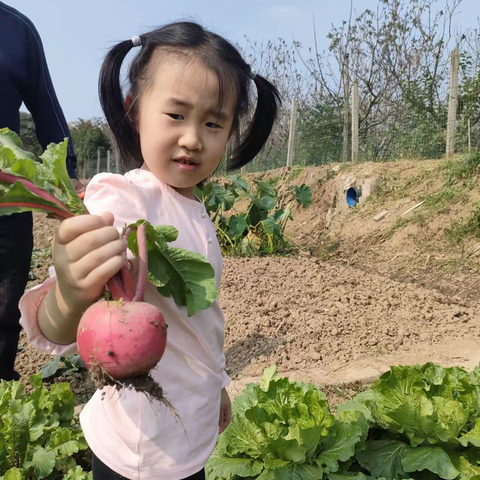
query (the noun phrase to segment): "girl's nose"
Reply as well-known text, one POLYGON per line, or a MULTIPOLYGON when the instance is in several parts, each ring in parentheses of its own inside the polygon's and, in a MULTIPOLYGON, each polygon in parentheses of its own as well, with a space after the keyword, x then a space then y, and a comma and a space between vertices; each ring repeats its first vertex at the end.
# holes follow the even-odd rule
POLYGON ((200 135, 197 128, 193 126, 185 129, 179 140, 179 146, 187 149, 191 151, 200 151, 203 147, 200 135))

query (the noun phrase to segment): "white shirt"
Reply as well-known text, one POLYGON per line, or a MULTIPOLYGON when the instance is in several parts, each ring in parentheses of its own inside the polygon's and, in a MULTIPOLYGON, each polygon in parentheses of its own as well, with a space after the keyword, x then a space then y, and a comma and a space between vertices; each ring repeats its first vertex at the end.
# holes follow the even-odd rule
MULTIPOLYGON (((106 387, 104 397, 98 390, 82 411, 80 419, 87 442, 97 457, 114 471, 129 479, 179 480, 194 474, 203 468, 216 444, 218 429, 221 389, 231 381, 225 373, 224 340, 224 316, 217 300, 211 307, 188 317, 186 307, 178 307, 173 299, 161 296, 153 285, 148 283, 144 300, 155 305, 161 310, 168 325, 167 345, 164 356, 152 373, 179 414, 181 422, 162 404, 148 400, 144 394, 129 390, 119 392, 111 387, 106 387)), ((172 225, 179 230, 178 240, 169 244, 202 254, 214 269, 217 288, 221 283, 222 260, 215 229, 202 203, 186 198, 145 170, 137 169, 122 175, 102 173, 92 179, 86 190, 85 204, 91 215, 109 211, 115 216, 115 227, 121 231, 125 225, 144 219, 155 225, 172 225)), ((20 301, 21 321, 30 342, 42 350, 53 355, 70 355, 76 352, 76 344, 65 346, 52 343, 42 335, 37 323, 37 310, 45 295, 54 284, 54 276, 41 285, 33 288, 24 295, 20 301)))

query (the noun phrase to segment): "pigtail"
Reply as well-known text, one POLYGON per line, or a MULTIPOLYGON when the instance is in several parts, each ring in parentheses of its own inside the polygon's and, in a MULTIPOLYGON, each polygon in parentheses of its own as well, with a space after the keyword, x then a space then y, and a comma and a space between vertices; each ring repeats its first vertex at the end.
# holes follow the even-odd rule
POLYGON ((276 87, 263 77, 256 74, 254 80, 258 93, 257 106, 252 119, 228 163, 227 170, 233 170, 238 169, 245 165, 255 158, 265 144, 272 130, 278 111, 281 101, 279 93, 276 87))
POLYGON ((134 127, 129 115, 126 114, 126 106, 120 81, 120 76, 122 64, 126 56, 133 46, 132 40, 127 40, 118 44, 109 51, 102 65, 98 84, 100 102, 105 115, 106 119, 115 138, 122 162, 123 166, 127 168, 132 166, 136 167, 143 162, 141 155, 139 136, 134 127))

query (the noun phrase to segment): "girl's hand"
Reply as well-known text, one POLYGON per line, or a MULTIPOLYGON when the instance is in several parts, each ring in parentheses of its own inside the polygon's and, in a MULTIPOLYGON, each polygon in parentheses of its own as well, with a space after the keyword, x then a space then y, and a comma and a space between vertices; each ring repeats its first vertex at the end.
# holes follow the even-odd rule
POLYGON ((221 434, 228 426, 231 420, 231 402, 227 391, 224 387, 221 392, 221 401, 219 421, 219 434, 221 434))
POLYGON ((126 263, 126 256, 122 254, 127 250, 127 242, 120 237, 119 233, 113 225, 114 219, 112 213, 106 212, 100 216, 92 215, 83 215, 67 219, 62 222, 55 236, 53 246, 53 259, 57 276, 57 287, 64 303, 61 307, 65 314, 73 312, 82 312, 102 295, 105 285, 126 263))

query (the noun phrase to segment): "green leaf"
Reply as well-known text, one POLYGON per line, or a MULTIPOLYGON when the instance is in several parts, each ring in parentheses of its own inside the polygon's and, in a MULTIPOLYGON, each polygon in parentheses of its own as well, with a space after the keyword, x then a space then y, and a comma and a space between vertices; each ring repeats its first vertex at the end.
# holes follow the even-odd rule
POLYGON ((433 397, 434 414, 442 425, 442 430, 444 429, 448 430, 448 437, 443 434, 438 436, 438 438, 443 441, 452 439, 457 437, 464 428, 469 418, 470 414, 469 410, 462 405, 459 401, 453 400, 448 400, 442 397, 433 397))
POLYGON ((40 368, 40 372, 42 375, 42 379, 45 379, 51 377, 56 374, 60 367, 60 356, 56 356, 52 361, 45 365, 40 368))
POLYGON ((74 468, 70 469, 67 473, 63 478, 63 480, 93 480, 93 476, 92 472, 87 473, 83 471, 83 469, 79 466, 75 466, 74 468))
POLYGON ((291 211, 290 207, 286 207, 285 210, 281 209, 278 210, 274 212, 273 217, 276 222, 280 224, 284 222, 288 219, 292 219, 291 215, 291 211))
POLYGON ((438 475, 442 478, 448 480, 452 480, 458 476, 460 472, 456 469, 447 453, 442 448, 441 447, 430 447, 418 447, 405 451, 402 460, 402 464, 405 471, 409 473, 419 471, 428 470, 438 475))
POLYGON ((65 210, 60 208, 57 204, 52 201, 42 198, 30 192, 24 185, 19 182, 17 182, 11 185, 7 185, 0 181, 0 215, 8 215, 16 213, 30 212, 34 212, 48 213, 52 215, 60 215, 64 214, 65 210))
MULTIPOLYGON (((181 248, 167 247, 167 238, 173 238, 176 232, 173 227, 165 229, 154 228, 146 221, 147 240, 149 244, 149 256, 148 265, 150 274, 149 279, 163 296, 168 297, 173 296, 177 306, 187 306, 188 316, 192 316, 195 312, 209 308, 218 297, 218 290, 215 284, 215 273, 212 267, 202 255, 181 248)), ((128 239, 129 247, 134 254, 138 255, 135 224, 129 226, 133 229, 128 239)))
MULTIPOLYGON (((432 417, 434 411, 434 407, 431 401, 429 400, 419 392, 405 398, 404 404, 387 414, 396 423, 391 425, 391 429, 397 425, 397 431, 402 432, 407 435, 413 447, 421 444, 425 439, 434 439, 438 438, 442 441, 448 441, 451 437, 447 427, 440 422, 436 422, 432 417)), ((455 403, 461 408, 457 401, 455 403)))
POLYGON ((292 463, 287 467, 280 468, 272 471, 272 478, 275 480, 321 480, 323 477, 323 470, 321 467, 303 464, 292 463))
POLYGON ((425 389, 428 390, 430 389, 430 385, 442 385, 444 379, 446 374, 446 372, 444 368, 438 365, 432 364, 425 364, 423 371, 425 378, 425 389))
POLYGON ((310 188, 306 184, 302 184, 300 187, 295 185, 293 188, 293 192, 295 200, 304 208, 308 208, 312 202, 312 192, 310 188))
POLYGON ((476 447, 480 447, 480 418, 477 418, 473 429, 466 433, 462 434, 461 438, 458 439, 459 443, 465 447, 467 447, 469 443, 476 447))
POLYGON ((43 479, 50 475, 53 471, 55 467, 55 462, 56 456, 54 451, 48 451, 42 447, 38 447, 35 451, 33 457, 32 462, 34 469, 35 474, 38 479, 43 479))
POLYGON ((32 387, 36 389, 43 388, 42 375, 36 374, 31 374, 29 378, 29 382, 32 387))
POLYGON ((383 477, 388 480, 392 480, 398 478, 405 478, 405 473, 401 462, 404 452, 409 448, 407 444, 403 442, 395 440, 380 440, 376 441, 367 441, 365 445, 364 456, 366 467, 369 471, 372 477, 377 478, 383 477))
POLYGON ((276 197, 266 196, 262 196, 259 200, 258 198, 258 203, 268 211, 272 210, 276 207, 277 199, 276 197))
POLYGON ((70 456, 79 451, 83 449, 83 443, 76 438, 72 429, 70 428, 62 428, 52 433, 51 440, 51 445, 52 449, 58 451, 61 455, 70 456))
POLYGON ((26 477, 23 476, 21 472, 18 468, 12 468, 6 472, 3 478, 3 480, 24 480, 26 477))
POLYGON ((260 389, 266 392, 268 391, 270 384, 270 382, 274 379, 278 377, 276 364, 271 366, 266 368, 265 368, 262 375, 260 385, 260 389))
POLYGON ((159 235, 160 236, 164 238, 166 242, 172 242, 177 240, 178 236, 178 231, 175 227, 167 225, 159 225, 151 227, 153 228, 153 229, 156 233, 156 238, 158 242, 159 235))
POLYGON ((244 415, 246 410, 250 409, 252 407, 257 405, 257 391, 260 385, 251 383, 247 385, 239 396, 235 400, 232 406, 232 415, 244 415))
POLYGON ((213 182, 210 182, 205 184, 201 187, 197 186, 194 188, 194 194, 204 203, 208 203, 209 198, 213 187, 213 182))
POLYGON ((255 183, 257 187, 257 196, 261 198, 262 197, 272 197, 276 198, 277 194, 274 187, 267 183, 263 181, 259 180, 254 180, 255 183))
POLYGON ((228 445, 228 452, 232 455, 242 454, 254 459, 259 458, 267 445, 267 441, 260 428, 256 427, 254 424, 239 416, 235 416, 232 420, 227 430, 222 435, 222 441, 228 445))
POLYGON ((327 479, 330 480, 367 480, 367 478, 363 473, 359 472, 359 473, 342 474, 338 473, 331 473, 327 474, 327 479))
MULTIPOLYGON (((272 425, 263 426, 265 422, 270 422, 270 416, 267 411, 263 407, 255 406, 245 411, 245 418, 257 426, 260 427, 264 426, 265 429, 268 436, 270 436, 271 432, 270 428, 272 425)), ((281 426, 280 428, 280 434, 284 430, 281 426)), ((278 438, 278 434, 277 436, 274 438, 278 438)))
MULTIPOLYGON (((316 426, 322 427, 322 436, 326 436, 328 433, 330 428, 335 422, 335 418, 330 414, 327 402, 323 393, 318 388, 314 387, 306 392, 303 401, 308 408, 308 418, 313 420, 316 426)), ((309 421, 305 426, 305 422, 302 422, 302 428, 310 428, 311 425, 309 421)), ((296 408, 299 408, 298 403, 296 408)))
POLYGON ((68 138, 61 143, 57 144, 50 144, 40 158, 44 161, 39 167, 39 176, 42 180, 59 189, 57 197, 72 213, 78 215, 86 213, 86 210, 75 189, 70 180, 66 167, 66 162, 68 143, 68 138))
POLYGON ((454 466, 460 473, 459 480, 469 480, 475 478, 475 477, 480 478, 480 467, 472 464, 465 456, 457 452, 450 453, 450 457, 454 466))
POLYGON ((268 210, 256 200, 251 206, 247 220, 249 220, 249 224, 255 227, 257 225, 268 217, 268 210))
POLYGON ((364 416, 366 420, 371 421, 372 419, 370 410, 363 404, 354 400, 350 400, 337 406, 337 418, 345 423, 349 423, 354 421, 355 418, 358 422, 359 414, 364 416))
POLYGON ((7 128, 2 128, 4 129, 0 129, 0 146, 5 147, 11 151, 17 159, 25 159, 36 160, 35 155, 22 149, 23 144, 20 138, 16 133, 12 131, 7 128))
MULTIPOLYGON (((163 266, 169 278, 169 282, 163 287, 157 287, 158 291, 166 297, 172 296, 178 306, 187 306, 188 317, 193 315, 197 312, 209 308, 214 301, 218 298, 218 290, 215 284, 215 276, 213 268, 202 255, 182 249, 170 247, 162 252, 160 257, 163 261, 163 266)), ((155 271, 151 273, 155 276, 155 271)))
POLYGON ((212 188, 208 202, 208 207, 216 207, 221 206, 225 210, 230 210, 235 202, 235 197, 232 192, 224 188, 217 183, 213 183, 212 188))
POLYGON ((235 237, 241 237, 247 228, 246 218, 244 214, 237 215, 232 215, 229 220, 229 234, 235 237))
POLYGON ((239 189, 244 191, 248 191, 248 185, 246 181, 241 177, 237 175, 229 175, 227 178, 233 185, 239 189))
POLYGON ((329 431, 327 436, 321 442, 322 447, 321 452, 316 461, 320 465, 325 466, 326 472, 336 472, 339 467, 338 461, 345 462, 355 455, 355 445, 362 440, 363 432, 362 427, 358 424, 351 423, 351 424, 337 421, 329 431))
POLYGON ((264 229, 265 233, 266 233, 270 235, 277 235, 275 236, 280 237, 282 236, 282 232, 280 227, 275 221, 273 217, 269 216, 263 222, 264 229))
POLYGON ((55 201, 42 198, 39 193, 33 193, 19 182, 12 184, 0 180, 0 207, 2 215, 28 211, 37 211, 49 213, 53 216, 57 210, 67 210, 73 214, 84 214, 86 211, 69 178, 66 168, 67 140, 57 145, 51 143, 41 157, 43 163, 37 163, 35 155, 23 151, 21 142, 16 134, 3 128, 0 132, 0 171, 29 181, 44 192, 55 197, 64 207, 60 207, 55 201))
POLYGON ((81 355, 76 354, 65 358, 65 362, 69 363, 70 364, 79 369, 81 368, 85 368, 85 365, 80 356, 81 355))
POLYGON ((246 458, 229 458, 213 454, 208 461, 208 468, 212 470, 217 475, 224 478, 231 478, 232 475, 236 475, 240 477, 252 477, 260 474, 263 469, 263 462, 246 458))
MULTIPOLYGON (((305 450, 299 444, 297 440, 292 439, 288 440, 284 438, 277 438, 270 442, 267 448, 267 452, 271 453, 276 458, 287 461, 291 461, 297 463, 304 463, 306 459, 305 450)), ((279 432, 280 432, 284 429, 278 428, 279 432)))
POLYGON ((258 252, 259 250, 259 246, 254 243, 250 238, 246 237, 244 237, 240 245, 241 253, 244 255, 251 257, 255 256, 258 252))

